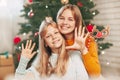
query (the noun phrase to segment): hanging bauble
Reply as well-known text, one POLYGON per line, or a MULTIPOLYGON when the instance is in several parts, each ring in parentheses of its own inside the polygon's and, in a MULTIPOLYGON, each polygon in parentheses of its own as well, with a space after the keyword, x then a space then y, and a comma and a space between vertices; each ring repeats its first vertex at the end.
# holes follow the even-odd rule
POLYGON ((24 6, 27 7, 27 6, 32 4, 33 2, 33 0, 24 0, 24 6))
POLYGON ((77 2, 77 4, 79 7, 83 7, 83 4, 81 2, 77 2))
POLYGON ((91 24, 90 23, 87 27, 86 25, 88 32, 92 32, 93 31, 93 27, 95 27, 91 24))
POLYGON ((21 38, 17 36, 17 37, 14 38, 13 41, 16 46, 21 40, 21 38))
POLYGON ((34 35, 34 37, 37 37, 39 34, 39 32, 35 32, 34 35))
POLYGON ((62 5, 63 4, 65 4, 69 3, 69 0, 61 0, 62 5))
POLYGON ((34 1, 32 0, 27 0, 31 3, 34 1))
POLYGON ((29 17, 33 17, 34 15, 32 8, 28 13, 28 15, 29 17))
POLYGON ((96 37, 97 38, 102 38, 103 35, 102 32, 98 31, 100 32, 97 32, 96 37))

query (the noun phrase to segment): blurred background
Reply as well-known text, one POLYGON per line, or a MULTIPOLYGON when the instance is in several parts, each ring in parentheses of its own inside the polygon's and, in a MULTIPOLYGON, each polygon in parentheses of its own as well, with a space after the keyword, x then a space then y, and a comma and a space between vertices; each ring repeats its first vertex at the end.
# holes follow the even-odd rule
MULTIPOLYGON (((20 52, 21 47, 19 46, 21 42, 22 42, 27 39, 31 38, 34 39, 32 38, 38 39, 36 38, 37 34, 37 28, 40 26, 34 27, 28 27, 35 24, 37 24, 38 23, 33 23, 32 25, 32 20, 37 21, 34 18, 37 13, 33 12, 39 6, 34 6, 35 3, 37 5, 39 0, 0 0, 0 80, 10 80, 11 76, 9 75, 14 75, 15 70, 18 64, 20 57, 19 50, 20 52), (24 28, 24 24, 28 26, 27 28, 24 28), (25 23, 23 24, 18 24, 20 23, 25 23), (34 30, 35 31, 30 31, 30 30, 34 30), (28 31, 25 30, 28 29, 28 31), (34 2, 34 4, 33 4, 32 3, 34 2)), ((47 1, 53 1, 53 2, 55 6, 58 5, 56 8, 58 8, 65 4, 65 1, 68 3, 76 4, 80 9, 84 9, 84 5, 86 7, 87 5, 95 3, 94 4, 96 5, 90 5, 92 6, 90 10, 91 10, 92 18, 91 18, 89 23, 92 23, 96 25, 102 25, 104 26, 109 25, 110 27, 110 32, 109 36, 105 37, 105 39, 100 41, 99 44, 106 43, 110 43, 113 45, 109 47, 106 47, 108 44, 104 45, 104 47, 101 44, 98 48, 100 50, 99 57, 102 69, 102 75, 110 80, 120 80, 120 48, 120 23, 120 0, 77 0, 73 1, 71 0, 41 0, 42 3, 43 1, 43 5, 41 2, 41 6, 45 6, 46 9, 52 10, 52 8, 54 9, 55 7, 47 5, 45 3, 50 3, 47 1), (55 4, 56 1, 59 4, 55 4), (98 12, 94 12, 97 10, 98 10, 98 12), (105 49, 100 49, 102 48, 104 48, 105 47, 105 49), (77 1, 79 1, 76 3, 75 1, 77 1), (89 3, 86 2, 88 1, 89 3)), ((44 11, 45 10, 43 7, 43 10, 41 9, 40 8, 39 12, 44 11)), ((43 16, 40 16, 40 20, 37 22, 41 21, 42 17, 43 16)), ((88 22, 86 22, 86 25, 89 25, 88 22)), ((86 20, 84 21, 89 21, 87 20, 86 20)), ((38 26, 40 24, 39 22, 38 26)), ((45 16, 48 14, 44 15, 45 16)))

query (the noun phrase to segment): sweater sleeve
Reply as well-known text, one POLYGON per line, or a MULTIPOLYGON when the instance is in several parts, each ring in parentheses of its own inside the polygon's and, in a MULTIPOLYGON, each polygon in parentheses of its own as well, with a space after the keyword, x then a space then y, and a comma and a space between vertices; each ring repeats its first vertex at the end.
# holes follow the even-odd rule
POLYGON ((90 77, 96 77, 100 75, 101 73, 101 67, 99 62, 98 55, 97 45, 93 37, 89 36, 86 41, 86 45, 88 49, 88 53, 84 55, 82 55, 83 61, 87 71, 90 77))
MULTIPOLYGON (((30 78, 28 76, 33 74, 31 73, 29 69, 26 70, 27 65, 30 59, 27 58, 21 55, 20 61, 18 66, 16 70, 14 80, 26 80, 26 77, 30 78)), ((31 79, 29 80, 32 80, 32 76, 31 75, 31 79)), ((27 80, 28 80, 28 79, 27 78, 27 80)))

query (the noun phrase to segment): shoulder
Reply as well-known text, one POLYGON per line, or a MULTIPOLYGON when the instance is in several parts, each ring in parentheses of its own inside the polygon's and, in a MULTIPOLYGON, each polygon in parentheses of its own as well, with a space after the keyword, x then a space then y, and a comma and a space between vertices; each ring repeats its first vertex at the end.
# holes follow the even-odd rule
POLYGON ((96 43, 95 38, 90 35, 86 38, 86 42, 85 43, 87 47, 91 45, 96 45, 96 43))

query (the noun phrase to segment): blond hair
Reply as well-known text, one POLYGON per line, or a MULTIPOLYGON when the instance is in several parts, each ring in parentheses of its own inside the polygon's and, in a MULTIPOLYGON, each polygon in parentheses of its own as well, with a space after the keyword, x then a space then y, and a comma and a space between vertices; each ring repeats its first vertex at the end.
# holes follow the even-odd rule
POLYGON ((38 67, 37 68, 37 69, 39 72, 41 76, 48 76, 53 73, 58 74, 56 75, 61 76, 65 74, 67 69, 67 65, 68 59, 69 58, 68 54, 65 49, 65 42, 63 38, 63 41, 62 46, 59 50, 58 57, 57 61, 56 66, 55 68, 52 68, 51 64, 50 66, 49 57, 51 56, 52 52, 50 47, 46 47, 45 44, 46 44, 43 37, 45 36, 47 31, 47 27, 50 25, 55 28, 57 28, 57 26, 55 22, 51 20, 48 19, 48 21, 46 20, 44 20, 40 26, 39 31, 39 35, 40 33, 39 38, 39 43, 40 57, 40 62, 38 67))

